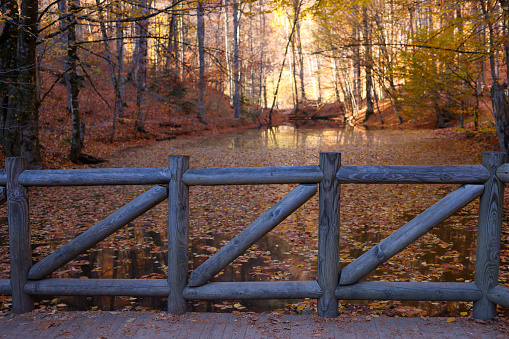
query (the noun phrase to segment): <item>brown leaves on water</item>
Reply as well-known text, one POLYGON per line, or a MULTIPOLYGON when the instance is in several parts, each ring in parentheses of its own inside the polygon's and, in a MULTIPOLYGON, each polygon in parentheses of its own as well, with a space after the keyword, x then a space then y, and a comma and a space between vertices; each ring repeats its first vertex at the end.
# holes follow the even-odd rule
MULTIPOLYGON (((109 158, 108 167, 166 167, 168 154, 188 154, 193 168, 207 167, 317 165, 319 152, 342 151, 342 164, 398 165, 413 164, 479 164, 481 155, 466 139, 456 140, 432 138, 426 131, 320 131, 318 132, 282 130, 278 132, 248 131, 242 134, 183 139, 156 143, 142 148, 133 148, 120 151, 109 158)), ((450 185, 343 185, 341 189, 341 216, 340 267, 345 266, 455 188, 450 185)), ((162 203, 59 270, 52 276, 67 278, 148 278, 165 279, 167 272, 167 203, 162 203)), ((318 200, 315 196, 254 245, 216 277, 215 281, 256 281, 315 280, 317 276, 318 200)), ((474 202, 371 273, 366 279, 372 281, 473 281, 477 214, 478 205, 474 202)), ((190 267, 192 271, 290 191, 295 185, 190 187, 190 267)), ((30 190, 32 233, 35 261, 39 260, 140 194, 149 187, 102 187, 35 188, 30 190)), ((388 302, 365 302, 361 313, 377 315, 380 310, 395 315, 448 315, 470 310, 467 303, 400 303, 388 302)), ((194 308, 220 311, 238 311, 261 310, 300 314, 315 311, 316 302, 308 300, 261 302, 196 302, 194 308)), ((164 308, 164 301, 148 298, 94 297, 89 299, 61 298, 71 309, 146 308, 164 308)), ((7 228, 5 221, 0 230, 0 273, 2 278, 8 277, 7 228)), ((503 264, 501 275, 502 282, 507 282, 509 274, 503 264)), ((508 249, 504 247, 501 257, 502 262, 509 261, 508 249)), ((503 239, 507 245, 509 232, 505 223, 503 239)), ((43 300, 39 305, 51 305, 43 300)))

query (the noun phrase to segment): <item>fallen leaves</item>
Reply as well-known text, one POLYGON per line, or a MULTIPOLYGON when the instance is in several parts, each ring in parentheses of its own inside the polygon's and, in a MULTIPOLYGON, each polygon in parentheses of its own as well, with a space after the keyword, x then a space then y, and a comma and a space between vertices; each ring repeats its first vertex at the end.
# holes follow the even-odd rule
POLYGON ((60 323, 52 322, 47 322, 37 327, 36 330, 45 330, 51 327, 55 327, 60 325, 60 323))
MULTIPOLYGON (((344 130, 316 131, 281 128, 278 133, 252 130, 245 133, 181 139, 161 142, 141 148, 126 149, 110 156, 107 167, 166 167, 168 154, 188 154, 193 168, 208 167, 307 165, 317 165, 319 152, 341 151, 343 164, 397 165, 426 164, 479 164, 481 153, 465 140, 430 139, 427 131, 354 131, 344 130)), ((451 185, 352 185, 341 186, 340 266, 345 266, 455 188, 451 185)), ((59 270, 52 276, 62 278, 163 279, 167 278, 167 203, 162 203, 59 270)), ((248 185, 244 186, 190 187, 189 270, 196 268, 292 189, 295 185, 248 185)), ((366 281, 473 281, 478 203, 473 203, 370 273, 366 281)), ((252 281, 315 280, 317 276, 318 200, 316 195, 215 277, 214 281, 252 281)), ((88 187, 34 188, 30 190, 32 233, 35 262, 93 225, 148 188, 137 186, 117 186, 113 187, 88 187)), ((165 301, 158 298, 98 297, 60 297, 56 303, 39 299, 39 307, 64 307, 68 310, 164 308, 165 301)), ((377 301, 354 310, 344 306, 341 310, 378 315, 379 310, 397 316, 448 315, 470 310, 469 303, 430 303, 408 302, 403 305, 395 301, 377 301)), ((189 306, 195 310, 234 311, 274 311, 299 314, 315 312, 316 300, 197 302, 189 306)), ((0 275, 5 279, 9 274, 8 246, 0 246, 0 275)), ((7 244, 7 227, 4 219, 0 229, 0 242, 7 244)), ((509 270, 501 266, 501 279, 509 280, 509 270)), ((509 261, 508 249, 503 249, 501 260, 509 261)), ((504 225, 503 240, 509 243, 509 232, 504 225)), ((10 307, 10 301, 2 298, 4 307, 10 307)))

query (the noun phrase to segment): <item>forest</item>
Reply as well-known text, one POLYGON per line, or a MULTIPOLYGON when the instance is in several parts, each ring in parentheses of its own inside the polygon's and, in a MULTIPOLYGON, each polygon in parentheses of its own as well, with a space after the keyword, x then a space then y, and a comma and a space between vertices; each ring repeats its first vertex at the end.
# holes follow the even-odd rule
POLYGON ((271 125, 276 110, 313 106, 319 108, 328 103, 335 103, 347 121, 379 115, 381 102, 388 106, 400 122, 428 117, 444 128, 449 120, 457 120, 461 128, 496 134, 502 151, 509 152, 507 88, 509 47, 508 33, 509 0, 350 0, 258 0, 170 0, 55 0, 1 0, 0 33, 0 138, 4 156, 25 156, 32 168, 41 168, 44 157, 50 157, 47 143, 41 147, 41 138, 58 139, 59 151, 65 146, 65 156, 77 164, 89 137, 98 133, 100 125, 108 136, 101 139, 106 144, 121 140, 122 130, 128 128, 134 139, 149 138, 148 125, 154 122, 172 129, 190 123, 190 129, 216 129, 218 121, 226 121, 234 126, 252 122, 271 125), (482 112, 489 112, 489 119, 485 119, 482 112))
MULTIPOLYGON (((168 156, 189 155, 191 169, 243 167, 317 166, 320 153, 340 153, 345 166, 425 165, 430 166, 480 164, 483 150, 509 152, 509 66, 509 0, 151 0, 0 0, 0 169, 5 167, 5 157, 26 157, 30 169, 63 169, 97 167, 103 169, 168 168, 168 156)), ((408 222, 418 217, 425 207, 454 191, 455 183, 435 185, 406 184, 359 186, 346 184, 341 187, 341 228, 339 257, 343 268, 408 222)), ((168 279, 169 203, 162 203, 50 275, 54 278, 77 279, 168 279)), ((30 231, 33 261, 37 263, 61 246, 102 221, 144 191, 144 185, 30 188, 30 231)), ((475 277, 476 238, 480 205, 476 200, 379 267, 367 279, 386 282, 474 282, 475 277)), ((194 271, 288 193, 292 185, 195 186, 189 196, 189 272, 194 271)), ((246 281, 312 281, 318 278, 319 196, 315 197, 213 278, 215 282, 246 281)), ((95 296, 40 297, 34 304, 40 310, 145 310, 166 308, 164 297, 95 296)), ((341 303, 339 311, 370 315, 419 316, 470 315, 471 302, 406 302, 383 300, 361 304, 341 303)), ((317 310, 316 299, 297 300, 229 301, 218 300, 189 302, 189 311, 273 311, 277 313, 304 314, 317 310)), ((7 205, 0 206, 0 280, 10 277, 9 224, 7 205)), ((509 237, 507 210, 503 211, 499 282, 509 285, 509 237)), ((0 295, 0 313, 10 311, 13 299, 0 295)), ((499 314, 507 316, 509 309, 498 309, 499 314)))

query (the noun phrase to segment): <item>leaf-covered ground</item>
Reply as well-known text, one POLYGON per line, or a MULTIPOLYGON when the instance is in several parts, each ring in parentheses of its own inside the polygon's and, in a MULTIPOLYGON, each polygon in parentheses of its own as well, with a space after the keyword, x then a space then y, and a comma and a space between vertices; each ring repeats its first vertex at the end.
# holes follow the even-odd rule
MULTIPOLYGON (((109 155, 106 167, 162 167, 168 165, 168 154, 188 154, 193 168, 212 167, 302 165, 316 165, 320 152, 341 152, 343 165, 421 165, 480 164, 484 146, 475 140, 442 133, 426 131, 369 131, 354 129, 297 130, 282 126, 274 131, 253 130, 236 133, 185 138, 125 149, 109 155)), ((341 193, 341 268, 454 189, 457 185, 343 185, 341 193)), ((162 203, 54 274, 56 278, 165 278, 167 273, 167 204, 162 203)), ((473 281, 474 273, 476 228, 478 204, 472 203, 366 277, 370 281, 473 281)), ((291 190, 295 185, 194 187, 190 188, 190 271, 198 266, 291 190)), ((33 188, 30 192, 34 261, 37 261, 102 219, 150 187, 100 187, 33 188)), ((314 280, 317 275, 317 229, 318 197, 315 196, 216 277, 215 281, 314 280)), ((468 315, 471 303, 348 302, 340 303, 345 311, 374 314, 407 315, 468 315)), ((78 298, 57 297, 37 300, 39 308, 76 309, 164 309, 166 300, 153 298, 102 297, 78 298)), ((316 308, 315 300, 252 301, 254 302, 194 302, 189 305, 193 310, 236 311, 260 310, 293 313, 310 313, 316 308)), ((5 217, 0 228, 2 279, 9 276, 7 224, 5 217)), ((502 263, 508 260, 508 240, 507 218, 504 218, 504 241, 502 263)), ((501 281, 506 283, 509 273, 502 264, 501 281)), ((9 298, 3 297, 4 311, 10 307, 9 298)))

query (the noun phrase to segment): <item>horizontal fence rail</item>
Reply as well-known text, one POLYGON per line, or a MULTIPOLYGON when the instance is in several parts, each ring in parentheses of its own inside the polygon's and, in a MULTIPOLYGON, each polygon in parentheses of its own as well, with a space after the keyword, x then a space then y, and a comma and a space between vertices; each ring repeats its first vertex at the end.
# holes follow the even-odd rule
POLYGON ((147 185, 166 184, 172 179, 168 168, 106 168, 104 169, 78 169, 56 170, 25 170, 19 177, 20 184, 26 186, 90 186, 113 185, 147 185))
POLYGON ((509 182, 509 164, 505 163, 506 164, 503 164, 497 169, 496 174, 499 180, 500 180, 505 183, 509 182))
POLYGON ((342 166, 340 153, 321 153, 319 165, 230 168, 207 168, 189 169, 189 156, 170 156, 168 167, 159 168, 43 170, 26 170, 26 161, 21 158, 7 158, 5 170, 0 170, 0 203, 7 201, 11 258, 11 279, 0 279, 0 294, 12 295, 13 313, 24 313, 33 309, 33 296, 57 295, 111 295, 168 297, 168 313, 177 314, 186 313, 188 300, 207 300, 294 299, 317 298, 318 315, 325 317, 335 317, 338 313, 338 300, 397 300, 466 301, 474 303, 473 317, 486 320, 495 316, 496 305, 509 306, 509 288, 498 284, 504 182, 509 182, 509 165, 505 154, 485 151, 482 165, 426 166, 342 166), (339 257, 340 219, 340 192, 341 184, 458 184, 462 185, 342 269, 339 257), (358 282, 367 274, 467 204, 480 196, 475 283, 441 282, 358 282), (89 186, 93 185, 156 185, 118 210, 32 266, 27 186, 89 186), (131 221, 168 198, 168 279, 52 279, 46 277, 131 221), (202 185, 256 185, 261 184, 300 184, 192 272, 188 274, 189 186, 202 185), (315 195, 319 191, 318 277, 316 281, 213 282, 209 281, 258 240, 315 195))
POLYGON ((494 288, 490 290, 487 296, 490 301, 494 303, 505 307, 509 307, 509 288, 506 286, 504 286, 499 285, 494 287, 494 288))
POLYGON ((478 165, 425 166, 359 166, 346 165, 341 167, 337 174, 337 178, 341 183, 388 184, 483 184, 490 178, 488 170, 484 166, 478 165))
POLYGON ((336 298, 344 300, 396 300, 419 301, 477 301, 481 299, 483 295, 482 291, 473 283, 462 283, 456 282, 450 283, 428 282, 360 282, 355 284, 346 286, 338 286, 335 292, 336 298))
POLYGON ((147 297, 168 297, 170 290, 167 279, 45 279, 37 281, 30 281, 25 285, 24 290, 27 294, 46 296, 44 295, 84 296, 124 296, 147 297))
POLYGON ((198 287, 186 287, 183 292, 184 297, 191 300, 196 299, 212 300, 217 299, 235 300, 258 299, 293 299, 318 298, 322 296, 322 292, 319 284, 315 281, 284 281, 274 282, 211 282, 198 287))
POLYGON ((12 295, 12 290, 11 279, 0 279, 0 294, 8 295, 12 295))
POLYGON ((205 186, 210 185, 234 185, 257 184, 271 184, 318 183, 323 179, 323 174, 319 166, 279 166, 277 167, 255 167, 233 168, 212 168, 190 169, 184 173, 182 180, 186 185, 190 186, 201 185, 205 186))

